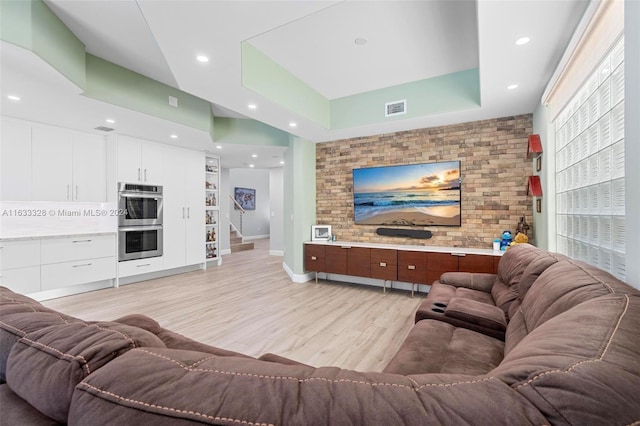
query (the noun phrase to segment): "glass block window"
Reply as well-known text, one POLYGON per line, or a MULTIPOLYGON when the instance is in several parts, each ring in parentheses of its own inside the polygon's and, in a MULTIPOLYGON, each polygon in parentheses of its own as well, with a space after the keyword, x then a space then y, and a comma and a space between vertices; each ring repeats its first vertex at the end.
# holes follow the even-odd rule
POLYGON ((556 175, 557 225, 556 234, 558 252, 594 265, 611 273, 621 279, 625 280, 625 238, 624 101, 624 41, 622 38, 611 50, 579 91, 569 102, 553 123, 556 134, 556 175))

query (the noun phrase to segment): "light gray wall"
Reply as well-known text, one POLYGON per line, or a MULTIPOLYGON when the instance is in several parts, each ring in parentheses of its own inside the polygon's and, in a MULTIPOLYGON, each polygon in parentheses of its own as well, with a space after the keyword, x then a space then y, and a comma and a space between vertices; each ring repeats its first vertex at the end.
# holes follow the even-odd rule
POLYGON ((640 27, 640 2, 636 0, 626 0, 625 5, 625 160, 625 171, 626 229, 626 266, 627 282, 636 287, 640 288, 640 231, 640 190, 638 186, 640 182, 640 123, 640 27))
POLYGON ((219 203, 220 207, 219 236, 220 245, 219 247, 221 255, 229 253, 230 247, 230 225, 229 210, 230 206, 229 193, 229 169, 222 168, 220 175, 220 198, 219 203))
POLYGON ((242 233, 245 238, 270 235, 270 186, 269 182, 270 178, 268 169, 230 169, 229 174, 229 182, 228 189, 230 194, 234 194, 234 187, 250 188, 256 190, 256 195, 255 210, 247 210, 243 218, 243 226, 242 233))
POLYGON ((285 156, 284 179, 284 235, 285 243, 284 264, 293 274, 304 275, 304 242, 310 240, 310 230, 316 219, 315 211, 316 207, 316 148, 314 143, 291 135, 289 146, 285 156))
POLYGON ((284 182, 283 178, 284 174, 283 168, 270 169, 270 216, 270 254, 278 255, 282 255, 284 251, 284 182))
POLYGON ((538 247, 552 251, 556 251, 555 236, 555 136, 548 114, 548 110, 546 106, 540 104, 533 115, 533 134, 539 134, 543 145, 542 164, 542 168, 540 172, 535 171, 535 159, 532 165, 532 175, 540 175, 543 192, 543 196, 541 197, 542 209, 542 213, 537 213, 536 208, 536 197, 533 197, 533 206, 534 244, 538 247))

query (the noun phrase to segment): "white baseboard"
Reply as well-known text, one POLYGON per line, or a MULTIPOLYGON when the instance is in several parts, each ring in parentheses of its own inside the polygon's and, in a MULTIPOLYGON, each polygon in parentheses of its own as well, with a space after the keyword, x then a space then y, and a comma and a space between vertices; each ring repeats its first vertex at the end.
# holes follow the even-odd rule
POLYGON ((222 257, 222 255, 226 255, 231 254, 231 249, 224 249, 220 251, 221 255, 222 257))
POLYGON ((264 235, 260 235, 248 236, 244 236, 243 239, 244 242, 254 240, 256 240, 270 238, 270 235, 268 234, 264 235))
POLYGON ((298 283, 304 283, 309 281, 315 278, 315 273, 310 273, 299 275, 301 274, 296 274, 289 268, 287 264, 283 262, 283 268, 289 276, 292 281, 298 283))
POLYGON ((279 256, 283 257, 284 255, 284 251, 282 250, 270 250, 269 253, 269 255, 274 256, 279 256))

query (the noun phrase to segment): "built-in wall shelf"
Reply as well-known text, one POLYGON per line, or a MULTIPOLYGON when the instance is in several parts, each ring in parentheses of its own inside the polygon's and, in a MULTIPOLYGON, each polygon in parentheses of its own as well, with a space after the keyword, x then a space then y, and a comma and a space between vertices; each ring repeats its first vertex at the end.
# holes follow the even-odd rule
POLYGON ((220 162, 218 157, 207 157, 205 164, 205 256, 207 261, 220 261, 219 234, 219 222, 220 218, 219 203, 220 199, 219 194, 219 186, 220 184, 219 171, 220 162))

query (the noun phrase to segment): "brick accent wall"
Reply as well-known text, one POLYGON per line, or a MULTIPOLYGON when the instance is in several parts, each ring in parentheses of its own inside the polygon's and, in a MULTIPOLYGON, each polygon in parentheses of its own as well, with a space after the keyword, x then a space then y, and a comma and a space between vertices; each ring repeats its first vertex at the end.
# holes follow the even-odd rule
MULTIPOLYGON (((316 146, 316 223, 331 225, 337 240, 422 245, 485 248, 491 248, 493 239, 498 238, 506 228, 513 232, 522 214, 533 228, 532 198, 527 195, 527 177, 532 174, 531 160, 526 158, 528 135, 532 133, 532 114, 430 128, 320 143, 316 146), (434 234, 429 240, 377 236, 376 225, 354 225, 352 169, 356 168, 446 161, 461 160, 462 194, 462 227, 411 227, 415 229, 428 229, 434 234)), ((528 233, 531 240, 533 233, 532 228, 528 233)))

